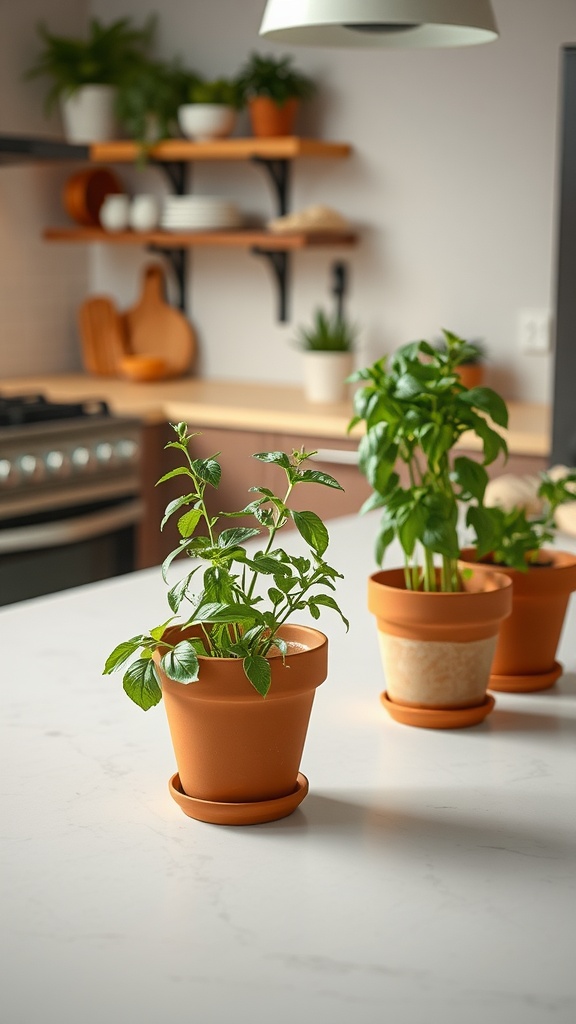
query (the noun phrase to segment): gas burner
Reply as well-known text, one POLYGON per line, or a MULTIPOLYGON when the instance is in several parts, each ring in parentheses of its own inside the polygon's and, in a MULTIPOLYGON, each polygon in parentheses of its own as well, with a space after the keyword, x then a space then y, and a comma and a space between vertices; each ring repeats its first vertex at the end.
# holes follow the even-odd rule
POLYGON ((53 402, 38 394, 27 394, 23 395, 7 396, 0 395, 0 426, 20 426, 50 421, 84 418, 94 416, 110 416, 109 408, 106 403, 102 401, 90 400, 78 403, 63 403, 53 402))

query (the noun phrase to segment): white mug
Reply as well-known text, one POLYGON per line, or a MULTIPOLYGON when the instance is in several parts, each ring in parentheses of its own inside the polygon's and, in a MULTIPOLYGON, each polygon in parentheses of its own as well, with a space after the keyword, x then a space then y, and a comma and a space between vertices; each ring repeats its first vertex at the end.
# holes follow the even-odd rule
POLYGON ((130 205, 129 218, 129 223, 131 228, 137 231, 147 231, 155 229, 158 225, 160 217, 160 204, 157 196, 150 194, 139 194, 134 197, 130 205))
POLYGON ((99 212, 99 218, 102 227, 111 232, 122 231, 128 227, 130 206, 130 199, 127 194, 117 193, 106 196, 99 212))

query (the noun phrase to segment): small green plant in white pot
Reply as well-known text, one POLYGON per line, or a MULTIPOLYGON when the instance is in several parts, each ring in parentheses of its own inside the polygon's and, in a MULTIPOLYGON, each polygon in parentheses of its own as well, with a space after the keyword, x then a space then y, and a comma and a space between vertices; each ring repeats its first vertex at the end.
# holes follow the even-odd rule
POLYGON ((178 109, 178 119, 181 131, 186 137, 200 141, 230 136, 235 126, 237 111, 243 107, 242 91, 235 79, 219 78, 212 80, 199 80, 191 85, 185 102, 178 109))
POLYGON ((118 88, 132 62, 141 58, 150 49, 155 27, 155 17, 151 16, 141 29, 135 28, 127 16, 105 25, 96 18, 90 19, 86 39, 55 35, 42 23, 37 28, 44 47, 37 60, 27 73, 26 78, 46 77, 52 81, 45 102, 46 113, 50 114, 56 105, 60 105, 66 139, 73 143, 88 143, 116 137, 118 125, 115 108, 118 88))
POLYGON ((304 389, 305 395, 309 402, 319 403, 342 402, 348 395, 348 386, 347 381, 353 370, 355 346, 359 328, 343 314, 337 312, 331 315, 320 309, 316 309, 311 326, 300 327, 296 336, 296 343, 302 352, 304 389))

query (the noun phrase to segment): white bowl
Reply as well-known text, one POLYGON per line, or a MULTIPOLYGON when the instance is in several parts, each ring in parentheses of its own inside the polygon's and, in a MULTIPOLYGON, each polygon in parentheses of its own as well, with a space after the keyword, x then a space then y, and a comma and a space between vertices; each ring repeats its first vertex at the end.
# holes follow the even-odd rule
POLYGON ((236 118, 236 110, 232 107, 216 104, 196 104, 184 104, 178 108, 178 120, 182 133, 188 138, 199 140, 207 140, 229 136, 234 127, 236 118))

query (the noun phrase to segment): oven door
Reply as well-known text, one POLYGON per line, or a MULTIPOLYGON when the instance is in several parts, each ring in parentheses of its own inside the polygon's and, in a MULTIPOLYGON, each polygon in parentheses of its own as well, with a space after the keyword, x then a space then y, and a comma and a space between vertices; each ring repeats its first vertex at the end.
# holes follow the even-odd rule
POLYGON ((137 526, 143 515, 144 507, 140 498, 126 497, 105 500, 57 511, 37 513, 0 523, 0 606, 59 591, 130 572, 136 568, 137 526))

